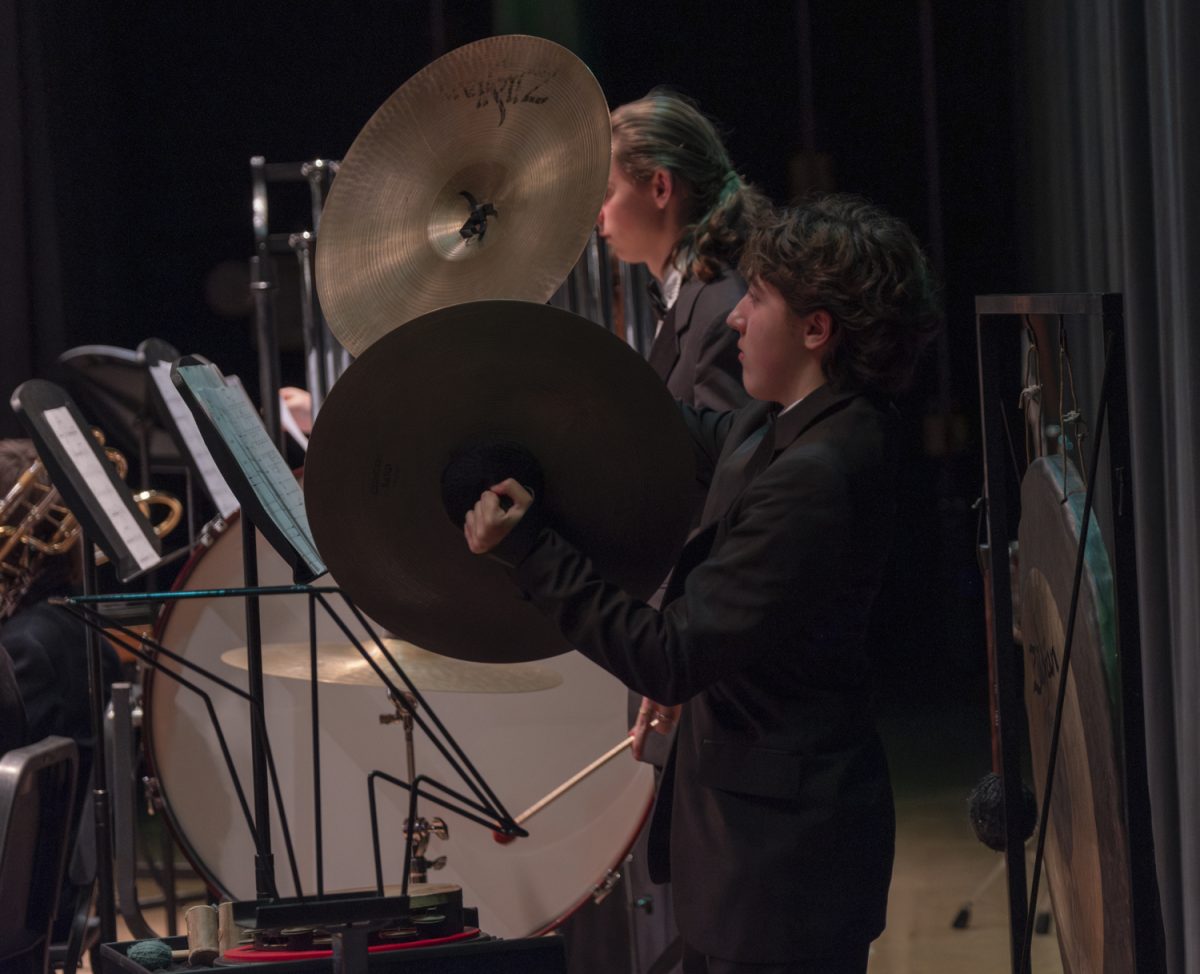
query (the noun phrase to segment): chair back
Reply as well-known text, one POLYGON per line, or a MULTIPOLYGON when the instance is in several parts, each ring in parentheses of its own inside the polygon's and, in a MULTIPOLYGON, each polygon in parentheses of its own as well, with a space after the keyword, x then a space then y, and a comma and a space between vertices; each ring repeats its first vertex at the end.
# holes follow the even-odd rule
POLYGON ((37 743, 8 752, 0 760, 0 973, 46 972, 51 928, 55 916, 66 863, 78 761, 77 747, 70 738, 50 736, 37 743))

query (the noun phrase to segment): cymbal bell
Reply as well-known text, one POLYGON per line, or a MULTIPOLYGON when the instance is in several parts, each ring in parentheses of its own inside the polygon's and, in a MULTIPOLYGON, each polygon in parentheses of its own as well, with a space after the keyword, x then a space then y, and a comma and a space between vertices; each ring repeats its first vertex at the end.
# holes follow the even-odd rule
POLYGON ((485 298, 509 298, 545 302, 561 284, 583 250, 603 202, 611 153, 611 129, 605 97, 588 68, 569 50, 543 38, 511 35, 484 39, 459 48, 434 61, 399 88, 371 117, 342 160, 321 217, 316 258, 316 282, 323 310, 338 341, 356 357, 383 334, 425 312, 456 303, 485 298))
POLYGON ((509 662, 546 658, 571 649, 558 630, 522 596, 507 569, 493 559, 470 554, 460 525, 445 512, 441 481, 444 470, 462 446, 491 438, 521 445, 538 462, 544 487, 535 502, 551 524, 588 554, 599 573, 638 598, 649 598, 668 573, 687 535, 695 470, 690 440, 675 401, 652 368, 634 350, 610 332, 567 311, 541 304, 498 300, 474 302, 432 312, 384 336, 355 361, 334 386, 315 423, 305 464, 305 508, 320 555, 354 603, 383 627, 434 652, 463 659, 509 662))
MULTIPOLYGON (((550 689, 561 684, 563 676, 551 668, 530 663, 500 664, 469 662, 435 654, 402 640, 384 638, 384 645, 418 690, 436 692, 517 693, 550 689)), ((352 643, 318 645, 317 678, 319 683, 378 687, 384 685, 376 672, 352 643)), ((311 675, 309 643, 275 643, 262 646, 264 675, 308 681, 311 675)), ((244 671, 248 667, 246 646, 222 653, 222 662, 244 671)), ((364 640, 364 646, 386 674, 392 675, 393 671, 386 658, 372 642, 364 640)))

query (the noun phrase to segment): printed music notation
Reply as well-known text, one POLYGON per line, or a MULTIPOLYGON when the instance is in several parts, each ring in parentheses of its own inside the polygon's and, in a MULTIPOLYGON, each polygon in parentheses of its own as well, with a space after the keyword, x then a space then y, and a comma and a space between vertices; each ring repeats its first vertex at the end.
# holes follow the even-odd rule
POLYGON ((204 484, 222 519, 227 520, 239 509, 239 503, 219 470, 215 460, 204 442, 200 431, 190 410, 170 378, 171 362, 156 362, 149 366, 151 376, 194 462, 204 484))
POLYGON ((325 574, 326 569, 315 546, 304 509, 303 492, 242 387, 225 384, 219 372, 210 366, 177 366, 177 371, 184 379, 225 443, 263 510, 315 575, 325 574))
POLYGON ((104 467, 95 452, 94 442, 89 433, 82 429, 66 405, 45 410, 43 414, 47 424, 61 445, 68 460, 83 479, 98 503, 98 513, 102 513, 115 528, 117 536, 140 569, 144 571, 154 567, 161 559, 149 541, 143 528, 112 482, 112 472, 104 467))

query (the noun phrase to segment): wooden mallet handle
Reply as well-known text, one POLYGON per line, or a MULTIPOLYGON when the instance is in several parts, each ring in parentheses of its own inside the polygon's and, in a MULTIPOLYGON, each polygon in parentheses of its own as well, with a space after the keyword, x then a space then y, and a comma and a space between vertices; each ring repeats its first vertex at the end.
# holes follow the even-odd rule
MULTIPOLYGON (((561 784, 517 816, 514 820, 514 824, 521 825, 546 806, 560 797, 584 779, 627 749, 632 745, 634 738, 630 735, 561 784)), ((493 832, 494 840, 502 844, 509 844, 516 836, 493 832)), ((656 718, 648 724, 653 729, 660 721, 656 718)))

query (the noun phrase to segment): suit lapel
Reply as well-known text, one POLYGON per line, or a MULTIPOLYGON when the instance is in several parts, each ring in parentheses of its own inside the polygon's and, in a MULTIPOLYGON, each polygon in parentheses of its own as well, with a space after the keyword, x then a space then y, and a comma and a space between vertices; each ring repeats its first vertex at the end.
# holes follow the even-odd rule
POLYGON ((776 424, 774 456, 781 452, 803 433, 832 413, 838 411, 860 394, 854 391, 836 391, 828 385, 823 385, 811 393, 791 410, 779 416, 776 424))
POLYGON ((753 402, 742 410, 728 436, 708 490, 700 522, 701 528, 706 527, 721 516, 745 486, 743 479, 744 467, 758 440, 756 434, 763 426, 769 413, 775 406, 769 403, 753 402))
MULTIPOLYGON (((746 468, 760 439, 759 434, 767 420, 768 414, 778 406, 759 402, 745 408, 726 444, 709 489, 700 523, 702 528, 722 517, 760 469, 746 477, 746 468)), ((832 413, 841 409, 856 396, 856 392, 836 392, 826 384, 815 390, 788 412, 778 417, 775 422, 773 450, 768 464, 806 431, 832 413)))

